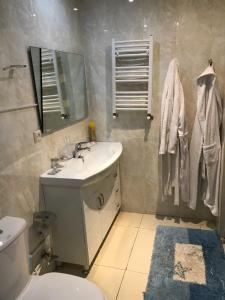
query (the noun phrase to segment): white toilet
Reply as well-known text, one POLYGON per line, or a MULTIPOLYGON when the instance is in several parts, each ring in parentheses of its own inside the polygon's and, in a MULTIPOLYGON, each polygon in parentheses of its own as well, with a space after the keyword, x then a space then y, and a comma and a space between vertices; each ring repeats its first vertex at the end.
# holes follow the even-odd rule
POLYGON ((27 249, 26 244, 25 231, 26 223, 24 219, 12 217, 5 217, 0 220, 0 300, 41 300, 105 300, 105 299, 100 290, 92 283, 85 279, 70 275, 58 273, 50 273, 40 276, 32 276, 29 274, 27 249))

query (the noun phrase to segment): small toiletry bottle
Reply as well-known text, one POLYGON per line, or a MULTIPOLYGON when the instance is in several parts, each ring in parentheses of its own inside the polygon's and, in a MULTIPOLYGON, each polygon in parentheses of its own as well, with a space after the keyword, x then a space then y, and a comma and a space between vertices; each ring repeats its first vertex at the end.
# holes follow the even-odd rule
POLYGON ((88 127, 88 131, 89 139, 90 142, 96 141, 96 129, 95 124, 93 120, 90 120, 88 127))

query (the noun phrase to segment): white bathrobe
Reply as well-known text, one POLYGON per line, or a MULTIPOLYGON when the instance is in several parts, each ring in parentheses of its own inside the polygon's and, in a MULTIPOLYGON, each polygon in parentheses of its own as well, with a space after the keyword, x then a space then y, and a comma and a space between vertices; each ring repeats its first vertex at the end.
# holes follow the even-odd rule
POLYGON ((213 215, 218 216, 219 189, 221 158, 221 140, 220 131, 222 123, 222 106, 221 99, 217 85, 217 80, 212 66, 210 66, 198 77, 197 84, 198 93, 197 106, 197 111, 193 129, 190 147, 190 196, 189 207, 195 209, 196 207, 198 196, 202 196, 205 205, 209 207, 213 215))
POLYGON ((168 196, 174 196, 174 204, 179 206, 180 195, 183 201, 187 202, 189 198, 189 166, 188 133, 185 120, 184 97, 182 85, 179 76, 179 67, 177 59, 173 59, 170 63, 168 71, 165 80, 161 106, 161 119, 160 142, 160 146, 159 153, 162 157, 162 187, 163 199, 168 196))

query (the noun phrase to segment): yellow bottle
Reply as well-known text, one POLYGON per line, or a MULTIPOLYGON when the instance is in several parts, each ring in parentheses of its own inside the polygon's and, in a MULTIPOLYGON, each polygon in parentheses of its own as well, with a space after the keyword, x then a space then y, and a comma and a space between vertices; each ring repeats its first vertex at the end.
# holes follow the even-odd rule
POLYGON ((95 124, 93 120, 90 120, 88 127, 88 131, 89 139, 90 142, 96 141, 96 129, 95 124))

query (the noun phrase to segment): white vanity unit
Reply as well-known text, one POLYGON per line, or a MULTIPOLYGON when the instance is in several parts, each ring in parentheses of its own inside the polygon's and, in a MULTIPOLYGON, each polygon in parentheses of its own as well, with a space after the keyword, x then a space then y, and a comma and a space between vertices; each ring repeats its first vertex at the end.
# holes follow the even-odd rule
POLYGON ((58 256, 59 261, 82 265, 88 269, 120 208, 121 204, 119 165, 119 158, 122 152, 122 144, 110 142, 100 142, 91 144, 90 151, 86 150, 82 151, 83 159, 72 159, 66 162, 61 171, 54 175, 49 175, 49 170, 40 177, 45 202, 46 210, 55 213, 57 218, 53 228, 53 253, 58 256))

